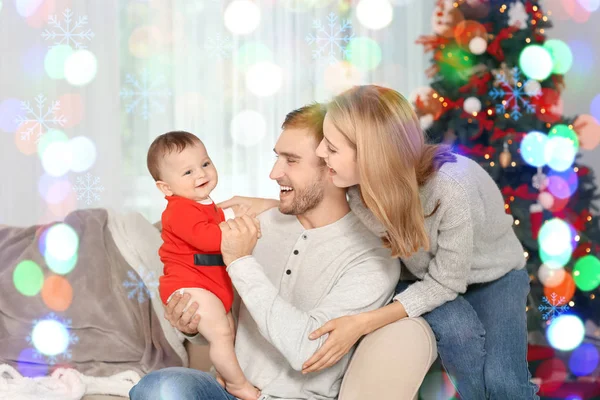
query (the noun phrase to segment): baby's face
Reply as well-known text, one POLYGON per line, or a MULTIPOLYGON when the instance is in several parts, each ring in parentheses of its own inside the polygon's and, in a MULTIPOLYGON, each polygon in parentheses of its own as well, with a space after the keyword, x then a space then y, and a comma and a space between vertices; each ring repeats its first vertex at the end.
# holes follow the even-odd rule
POLYGON ((194 146, 189 146, 179 153, 175 151, 166 155, 161 164, 161 172, 162 182, 167 183, 161 189, 165 195, 176 195, 197 201, 207 199, 212 191, 216 186, 218 182, 218 175, 216 169, 208 155, 204 145, 200 143, 194 146))

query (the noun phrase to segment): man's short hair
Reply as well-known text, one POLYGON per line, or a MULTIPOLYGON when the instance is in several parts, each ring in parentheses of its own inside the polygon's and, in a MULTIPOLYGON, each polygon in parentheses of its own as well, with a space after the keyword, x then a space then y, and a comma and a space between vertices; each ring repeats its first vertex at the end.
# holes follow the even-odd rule
POLYGON ((282 125, 282 129, 294 128, 299 129, 308 129, 318 145, 323 139, 323 124, 326 113, 326 109, 325 105, 317 102, 314 102, 288 113, 282 125))
POLYGON ((171 131, 158 136, 155 139, 150 146, 147 156, 147 168, 155 181, 160 181, 160 162, 164 156, 174 151, 181 152, 187 147, 202 144, 201 140, 193 134, 185 131, 171 131))

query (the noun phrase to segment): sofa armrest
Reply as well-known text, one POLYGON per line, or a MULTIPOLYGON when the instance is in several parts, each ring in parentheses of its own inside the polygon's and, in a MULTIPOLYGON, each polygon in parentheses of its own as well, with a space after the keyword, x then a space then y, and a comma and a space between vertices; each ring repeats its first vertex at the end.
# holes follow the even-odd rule
POLYGON ((406 400, 412 400, 417 398, 420 385, 429 369, 437 357, 437 349, 435 337, 431 329, 425 320, 421 318, 405 318, 381 328, 364 337, 355 352, 350 362, 342 383, 339 400, 389 399, 406 400))

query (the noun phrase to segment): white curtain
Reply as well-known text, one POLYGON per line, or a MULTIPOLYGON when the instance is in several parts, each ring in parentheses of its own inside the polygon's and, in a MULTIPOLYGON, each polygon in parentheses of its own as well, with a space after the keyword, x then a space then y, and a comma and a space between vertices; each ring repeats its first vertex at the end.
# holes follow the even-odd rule
MULTIPOLYGON (((0 16, 0 224, 26 225, 59 219, 75 208, 101 207, 142 212, 151 222, 159 219, 165 203, 146 169, 146 154, 149 144, 158 135, 170 130, 189 130, 203 139, 219 173, 219 183, 212 196, 217 202, 236 194, 275 197, 279 188, 267 177, 274 161, 273 148, 286 113, 312 101, 324 101, 351 84, 377 83, 393 87, 408 96, 413 89, 428 84, 424 73, 430 59, 414 41, 419 35, 429 33, 433 1, 389 0, 393 8, 393 21, 381 30, 366 29, 357 18, 356 2, 332 0, 254 0, 261 17, 257 27, 249 34, 237 34, 230 31, 244 29, 252 19, 252 11, 227 25, 226 11, 233 1, 197 0, 100 0, 9 0, 1 3, 0 16), (96 161, 86 170, 70 170, 59 176, 48 175, 48 161, 43 163, 36 145, 18 138, 28 126, 40 129, 42 137, 56 127, 69 139, 83 135, 95 144, 96 161), (52 47, 63 42, 74 48, 86 47, 97 59, 97 72, 90 82, 79 86, 61 77, 60 55, 47 55, 52 47), (341 62, 349 36, 381 48, 381 62, 372 69, 349 67, 341 62), (281 73, 281 87, 269 90, 277 73, 281 73), (335 39, 333 45, 324 45, 332 32, 335 39), (314 52, 322 47, 322 53, 313 59, 314 52)), ((74 147, 76 157, 87 159, 94 156, 74 147)))

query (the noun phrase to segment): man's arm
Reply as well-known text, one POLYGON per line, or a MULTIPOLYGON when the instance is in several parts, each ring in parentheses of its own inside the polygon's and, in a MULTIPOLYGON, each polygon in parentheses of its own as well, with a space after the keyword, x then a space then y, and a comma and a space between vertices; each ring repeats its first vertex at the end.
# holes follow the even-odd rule
POLYGON ((264 337, 277 348, 295 370, 301 371, 303 363, 324 343, 327 335, 315 340, 308 339, 310 333, 328 321, 338 317, 372 310, 383 306, 390 298, 399 276, 398 261, 390 258, 376 256, 363 260, 347 270, 338 280, 335 285, 317 307, 308 311, 301 310, 280 297, 277 289, 264 274, 262 266, 251 255, 232 262, 228 268, 232 281, 245 305, 264 337))

